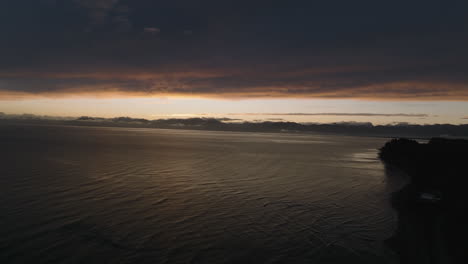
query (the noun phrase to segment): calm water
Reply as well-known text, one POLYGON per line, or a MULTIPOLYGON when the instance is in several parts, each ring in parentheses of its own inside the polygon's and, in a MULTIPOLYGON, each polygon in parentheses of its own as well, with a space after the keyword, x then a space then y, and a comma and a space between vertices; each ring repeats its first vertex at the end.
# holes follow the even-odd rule
POLYGON ((383 164, 376 159, 377 149, 387 140, 374 138, 327 136, 142 129, 28 126, 0 126, 0 263, 395 263, 395 255, 383 245, 383 240, 391 236, 396 224, 396 215, 389 205, 389 194, 401 185, 387 178, 383 164))

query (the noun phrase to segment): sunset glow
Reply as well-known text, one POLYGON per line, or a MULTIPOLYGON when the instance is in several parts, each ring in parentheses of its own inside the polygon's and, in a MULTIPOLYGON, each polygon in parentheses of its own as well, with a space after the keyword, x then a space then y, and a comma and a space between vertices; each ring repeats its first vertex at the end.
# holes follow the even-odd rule
MULTIPOLYGON (((371 3, 360 5, 340 3, 340 10, 350 10, 337 12, 335 4, 316 4, 305 2, 295 5, 276 2, 267 4, 236 1, 222 4, 209 1, 200 5, 184 1, 160 4, 148 1, 101 0, 97 1, 77 0, 63 1, 41 0, 11 2, 1 11, 3 39, 0 44, 0 112, 16 114, 25 113, 67 116, 136 116, 148 118, 185 114, 198 116, 204 114, 217 116, 243 112, 260 113, 343 113, 425 114, 425 117, 389 116, 377 120, 375 116, 286 116, 281 119, 309 122, 351 121, 433 123, 463 123, 467 114, 468 78, 467 27, 464 4, 442 5, 430 1, 422 5, 405 3, 404 8, 396 4, 384 7, 371 3)), ((275 118, 246 115, 245 120, 275 118)))

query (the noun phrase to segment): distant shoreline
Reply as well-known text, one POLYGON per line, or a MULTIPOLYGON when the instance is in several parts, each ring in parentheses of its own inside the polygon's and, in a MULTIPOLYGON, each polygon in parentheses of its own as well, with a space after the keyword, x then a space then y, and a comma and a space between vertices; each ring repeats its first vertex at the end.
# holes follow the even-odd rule
POLYGON ((372 137, 381 138, 393 138, 404 137, 421 140, 427 140, 433 137, 438 137, 443 136, 457 138, 468 138, 468 125, 388 125, 373 126, 372 124, 335 123, 327 124, 303 124, 291 122, 246 122, 240 123, 224 122, 220 120, 208 118, 170 119, 148 120, 123 117, 122 118, 91 120, 60 120, 38 119, 0 119, 0 124, 51 125, 98 127, 146 128, 209 131, 243 132, 270 133, 307 134, 354 136, 372 137))

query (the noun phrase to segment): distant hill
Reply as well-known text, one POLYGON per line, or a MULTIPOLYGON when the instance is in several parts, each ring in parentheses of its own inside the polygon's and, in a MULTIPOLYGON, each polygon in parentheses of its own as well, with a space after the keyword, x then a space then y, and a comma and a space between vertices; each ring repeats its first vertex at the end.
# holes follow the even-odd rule
POLYGON ((373 125, 372 123, 344 122, 320 124, 316 123, 310 124, 280 121, 275 122, 271 121, 252 122, 248 122, 237 119, 223 118, 191 118, 181 119, 177 118, 149 120, 140 118, 123 117, 109 118, 83 116, 78 118, 68 117, 62 117, 40 116, 28 114, 22 115, 9 115, 5 114, 0 116, 0 123, 33 123, 87 126, 143 127, 148 128, 185 129, 225 131, 273 132, 304 133, 320 133, 363 136, 404 137, 419 138, 442 137, 447 137, 468 138, 468 124, 462 125, 441 124, 427 125, 406 124, 384 125, 373 125))

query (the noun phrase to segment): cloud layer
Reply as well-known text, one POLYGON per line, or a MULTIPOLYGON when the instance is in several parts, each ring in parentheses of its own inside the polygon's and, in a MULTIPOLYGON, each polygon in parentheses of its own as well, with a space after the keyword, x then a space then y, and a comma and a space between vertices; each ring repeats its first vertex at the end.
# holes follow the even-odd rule
POLYGON ((441 3, 434 1, 424 1, 424 5, 397 1, 386 7, 367 1, 351 4, 346 1, 332 1, 320 4, 303 1, 292 3, 281 1, 226 1, 221 4, 216 1, 204 1, 196 4, 191 1, 171 1, 163 4, 147 0, 135 1, 113 0, 69 0, 61 1, 39 0, 8 0, 0 5, 0 33, 10 37, 0 43, 0 98, 21 98, 35 96, 71 96, 83 94, 101 96, 194 96, 228 98, 284 97, 344 98, 410 100, 468 100, 468 32, 468 17, 462 12, 468 8, 468 3, 441 3))

